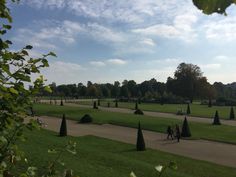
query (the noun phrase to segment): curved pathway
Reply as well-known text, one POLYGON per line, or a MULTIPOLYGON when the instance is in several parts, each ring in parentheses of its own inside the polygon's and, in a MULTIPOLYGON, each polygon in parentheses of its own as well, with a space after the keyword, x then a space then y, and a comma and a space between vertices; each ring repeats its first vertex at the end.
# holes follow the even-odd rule
MULTIPOLYGON (((181 120, 183 120, 184 115, 178 115, 170 113, 165 113, 149 111, 143 111, 145 115, 153 117, 168 118, 176 119, 181 120)), ((125 113, 129 113, 133 114, 134 112, 134 110, 126 108, 122 108, 106 107, 99 106, 99 109, 104 111, 113 112, 125 113)), ((209 118, 197 117, 191 116, 187 116, 188 120, 189 121, 202 123, 206 123, 211 124, 213 121, 213 119, 209 118)), ((230 120, 220 119, 221 123, 224 125, 236 126, 236 121, 234 120, 230 120)), ((65 103, 65 105, 71 106, 75 106, 87 108, 92 108, 92 106, 88 105, 84 105, 72 103, 65 103)))
MULTIPOLYGON (((150 148, 159 150, 179 155, 189 157, 194 159, 203 160, 218 164, 232 167, 236 168, 236 145, 226 144, 217 142, 213 142, 204 140, 181 140, 179 144, 174 140, 166 140, 166 134, 143 130, 146 146, 150 148)), ((68 134, 73 136, 77 136, 92 135, 118 141, 132 144, 136 144, 137 129, 133 128, 124 127, 107 124, 102 125, 88 124, 79 124, 75 121, 67 120, 67 126, 68 134)), ((44 116, 39 118, 46 124, 45 128, 53 131, 58 132, 60 127, 61 119, 53 117, 44 116)))

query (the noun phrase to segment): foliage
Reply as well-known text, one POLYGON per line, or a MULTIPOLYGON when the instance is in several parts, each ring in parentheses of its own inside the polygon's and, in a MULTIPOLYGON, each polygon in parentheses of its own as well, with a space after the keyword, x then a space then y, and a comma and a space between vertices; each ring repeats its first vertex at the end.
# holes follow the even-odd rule
POLYGON ((146 150, 145 145, 145 143, 141 127, 140 123, 140 121, 138 125, 137 140, 136 147, 137 151, 145 151, 146 150))
POLYGON ((96 102, 95 100, 93 104, 93 109, 98 109, 96 102))
POLYGON ((190 105, 190 104, 187 105, 187 109, 186 113, 187 115, 191 114, 190 105))
POLYGON ((181 137, 191 137, 191 134, 187 119, 186 117, 185 117, 182 127, 181 137))
POLYGON ((118 100, 116 98, 115 102, 115 106, 117 109, 118 105, 118 100))
POLYGON ((144 115, 143 111, 140 109, 136 109, 134 112, 134 114, 140 115, 144 115))
POLYGON ((60 106, 64 106, 63 100, 61 98, 60 106))
POLYGON ((215 115, 213 121, 213 125, 221 125, 219 115, 217 110, 215 113, 215 115))
POLYGON ((107 107, 110 107, 110 102, 108 102, 107 105, 107 107))
POLYGON ((230 112, 230 117, 228 118, 232 119, 230 120, 235 119, 234 109, 235 108, 231 107, 230 112))
POLYGON ((63 115, 60 128, 59 136, 67 136, 67 127, 65 114, 63 114, 63 115))
POLYGON ((80 120, 79 122, 82 123, 90 123, 94 120, 93 119, 89 114, 85 114, 80 120))
POLYGON ((230 6, 231 4, 236 3, 236 1, 234 0, 193 0, 194 5, 199 9, 202 10, 203 13, 208 14, 208 15, 213 13, 215 12, 221 14, 225 14, 226 16, 226 11, 225 13, 226 8, 230 6))
POLYGON ((135 110, 138 110, 138 102, 136 100, 135 106, 135 110))

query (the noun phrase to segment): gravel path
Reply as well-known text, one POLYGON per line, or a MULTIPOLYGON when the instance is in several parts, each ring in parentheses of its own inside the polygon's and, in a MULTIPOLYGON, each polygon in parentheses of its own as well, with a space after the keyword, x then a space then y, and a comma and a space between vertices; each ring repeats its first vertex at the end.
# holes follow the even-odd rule
MULTIPOLYGON (((185 116, 181 116, 170 113, 153 112, 151 111, 143 111, 145 115, 153 117, 170 118, 174 119, 183 120, 183 117, 185 116)), ((99 109, 105 111, 112 112, 129 113, 133 114, 134 112, 134 110, 129 109, 125 108, 103 107, 99 106, 99 109)), ((211 124, 213 120, 214 119, 199 117, 187 116, 188 120, 189 121, 202 123, 206 123, 211 124)), ((220 119, 221 123, 224 125, 236 126, 236 121, 234 120, 228 120, 220 119)), ((87 108, 92 108, 92 106, 88 105, 83 105, 72 103, 65 103, 65 105, 71 106, 75 106, 87 108)))
MULTIPOLYGON (((143 130, 146 146, 150 148, 159 150, 179 155, 189 157, 194 159, 203 160, 219 164, 236 168, 236 145, 227 144, 209 141, 201 140, 181 140, 179 144, 174 140, 166 140, 166 134, 143 130)), ((75 121, 67 120, 67 124, 68 134, 73 136, 77 136, 92 135, 118 141, 132 144, 136 144, 137 129, 106 124, 102 125, 88 124, 79 124, 75 121)), ((57 132, 59 131, 61 119, 53 117, 44 116, 39 118, 46 124, 45 128, 53 131, 57 132)))

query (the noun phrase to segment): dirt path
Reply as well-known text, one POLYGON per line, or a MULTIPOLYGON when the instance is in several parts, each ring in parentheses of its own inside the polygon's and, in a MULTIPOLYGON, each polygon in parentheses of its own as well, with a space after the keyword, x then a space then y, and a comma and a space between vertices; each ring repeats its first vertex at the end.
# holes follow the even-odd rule
MULTIPOLYGON (((183 120, 183 117, 185 116, 180 116, 170 113, 153 112, 151 111, 143 111, 145 115, 153 117, 170 118, 174 119, 183 120)), ((99 106, 99 109, 105 111, 112 112, 129 113, 133 114, 134 110, 129 109, 125 108, 103 107, 99 106)), ((189 121, 202 123, 206 123, 211 124, 213 120, 209 118, 195 117, 191 116, 187 116, 188 120, 189 121)), ((221 119, 221 123, 224 125, 236 126, 236 121, 234 120, 227 120, 221 119)), ((81 105, 73 103, 65 103, 65 105, 71 106, 75 106, 87 108, 91 108, 93 106, 87 105, 81 105)))
MULTIPOLYGON (((175 141, 170 140, 166 140, 166 136, 165 134, 149 131, 144 130, 143 132, 146 144, 147 147, 183 156, 189 157, 194 159, 203 160, 211 162, 236 168, 236 146, 234 145, 208 141, 202 140, 181 140, 180 144, 175 141)), ((88 124, 79 124, 75 121, 67 120, 67 128, 69 135, 76 136, 92 135, 118 141, 132 144, 136 144, 137 129, 106 124, 102 125, 88 124)), ((42 116, 44 117, 39 118, 48 125, 44 128, 57 132, 59 131, 61 119, 53 117, 42 116)))

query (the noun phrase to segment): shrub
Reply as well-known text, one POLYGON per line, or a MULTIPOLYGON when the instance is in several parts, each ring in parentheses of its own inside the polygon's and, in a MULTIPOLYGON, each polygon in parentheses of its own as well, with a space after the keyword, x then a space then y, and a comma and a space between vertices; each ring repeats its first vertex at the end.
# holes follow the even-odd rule
POLYGON ((90 123, 94 120, 93 119, 89 114, 85 114, 80 120, 79 122, 82 123, 90 123))
POLYGON ((208 107, 212 107, 212 101, 213 100, 209 99, 208 107))
POLYGON ((60 106, 61 106, 65 105, 63 104, 63 100, 61 98, 60 106))
POLYGON ((134 111, 134 114, 143 115, 144 114, 142 110, 138 109, 134 111))
POLYGON ((191 114, 190 105, 188 103, 187 108, 186 114, 188 115, 191 114))
POLYGON ((110 102, 108 102, 107 105, 107 107, 110 107, 110 102))
POLYGON ((230 110, 230 118, 231 120, 236 118, 235 117, 233 106, 232 106, 230 110))
POLYGON ((182 127, 181 137, 191 137, 191 134, 187 119, 186 117, 185 117, 182 127))
POLYGON ((60 131, 59 135, 62 136, 67 136, 67 127, 65 115, 64 113, 63 116, 61 123, 60 131))
POLYGON ((98 99, 98 106, 100 106, 100 99, 98 99))
POLYGON ((135 105, 135 110, 138 110, 138 102, 136 102, 135 105))
POLYGON ((93 109, 98 109, 97 104, 96 106, 96 101, 94 101, 93 105, 93 109))
POLYGON ((216 111, 215 114, 213 122, 213 125, 221 125, 219 117, 218 111, 216 111))
POLYGON ((177 115, 184 115, 184 112, 181 110, 183 109, 179 110, 178 110, 176 114, 177 115))
POLYGON ((116 99, 115 104, 116 109, 118 106, 118 101, 116 99))
POLYGON ((136 147, 137 151, 145 151, 146 150, 145 145, 145 143, 141 127, 140 122, 139 123, 138 127, 137 140, 136 147))

